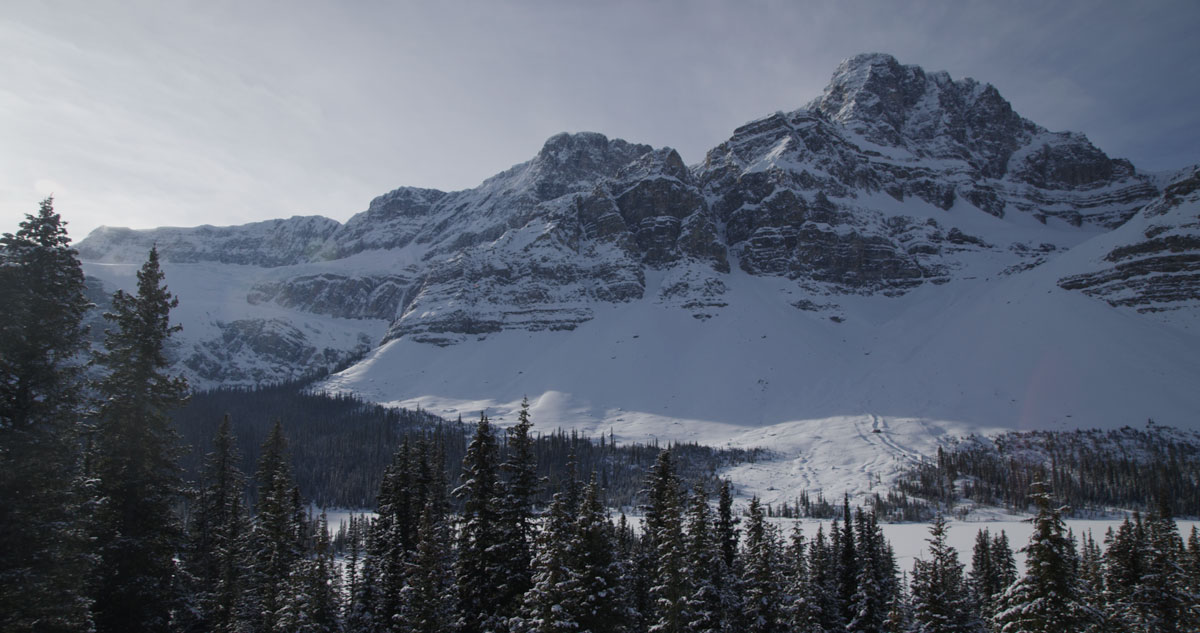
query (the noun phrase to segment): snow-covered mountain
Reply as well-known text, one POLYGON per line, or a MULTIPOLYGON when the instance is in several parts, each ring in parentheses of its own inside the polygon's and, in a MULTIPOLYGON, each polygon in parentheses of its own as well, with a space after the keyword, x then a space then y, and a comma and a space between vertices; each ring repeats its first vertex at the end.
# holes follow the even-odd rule
POLYGON ((913 454, 931 451, 945 434, 1005 428, 1046 428, 1161 423, 1200 429, 1200 227, 1196 169, 1166 176, 1140 173, 1127 161, 1110 158, 1078 133, 1052 133, 1017 115, 992 86, 902 64, 875 53, 843 61, 823 94, 804 108, 751 121, 689 168, 676 152, 585 133, 553 136, 535 157, 462 192, 401 188, 381 196, 344 224, 312 216, 222 228, 98 229, 79 245, 86 271, 111 287, 127 287, 151 244, 158 244, 170 287, 181 297, 179 363, 197 387, 279 380, 361 359, 325 382, 327 388, 467 417, 484 408, 503 421, 524 394, 531 398, 537 423, 634 438, 658 437, 774 447, 783 457, 760 475, 748 464, 736 475, 745 486, 765 493, 786 472, 791 486, 863 492, 913 454))

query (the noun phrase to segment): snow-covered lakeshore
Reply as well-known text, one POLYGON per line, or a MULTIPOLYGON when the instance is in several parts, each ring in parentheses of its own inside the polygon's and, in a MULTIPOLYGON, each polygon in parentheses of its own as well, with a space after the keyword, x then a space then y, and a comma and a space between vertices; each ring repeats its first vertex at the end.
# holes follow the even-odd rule
MULTIPOLYGON (((1024 554, 1018 551, 1027 544, 1033 529, 1031 521, 1012 516, 1011 518, 982 520, 948 520, 947 542, 958 551, 960 560, 969 572, 972 553, 977 533, 985 529, 994 537, 1003 531, 1007 536, 1020 569, 1024 569, 1024 554)), ((886 538, 893 547, 898 567, 902 571, 911 571, 914 560, 927 558, 930 523, 922 522, 907 523, 883 523, 881 527, 886 538)), ((1103 519, 1068 519, 1064 522, 1077 538, 1089 532, 1100 545, 1109 529, 1116 530, 1124 519, 1118 518, 1103 519)), ((812 538, 820 527, 828 534, 832 520, 775 518, 770 520, 780 531, 784 539, 788 539, 798 522, 806 538, 812 538)), ((362 516, 364 511, 341 509, 328 509, 326 513, 330 531, 335 533, 342 521, 348 521, 351 515, 362 516)), ((1175 520, 1180 534, 1185 541, 1193 528, 1200 529, 1200 520, 1175 520)), ((639 517, 633 517, 635 525, 640 524, 639 517)))

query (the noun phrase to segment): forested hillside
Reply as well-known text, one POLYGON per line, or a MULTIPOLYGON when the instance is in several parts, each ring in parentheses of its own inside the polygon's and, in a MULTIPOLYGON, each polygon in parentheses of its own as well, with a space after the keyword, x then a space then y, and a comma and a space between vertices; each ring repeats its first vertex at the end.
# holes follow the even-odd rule
MULTIPOLYGON (((237 449, 249 465, 258 461, 260 448, 276 420, 281 422, 290 443, 294 476, 302 497, 317 506, 359 509, 374 507, 382 475, 402 446, 416 447, 419 439, 423 441, 421 450, 444 451, 449 481, 456 482, 471 427, 460 420, 448 421, 426 412, 384 407, 343 395, 332 395, 308 391, 304 382, 257 388, 227 388, 196 393, 171 414, 186 446, 191 448, 180 461, 191 481, 199 480, 203 457, 210 449, 213 435, 226 414, 230 416, 237 449)), ((661 447, 636 443, 618 444, 608 437, 585 438, 556 429, 539 429, 535 422, 532 449, 538 462, 538 476, 556 482, 564 477, 572 458, 579 472, 596 472, 605 493, 606 506, 637 506, 644 475, 661 447)), ((760 449, 722 449, 690 443, 671 445, 679 461, 680 474, 689 484, 700 483, 712 486, 719 468, 767 457, 767 451, 760 449)), ((501 454, 508 454, 507 434, 499 433, 501 454)), ((548 495, 540 495, 539 501, 549 501, 548 495)))
POLYGON ((971 436, 938 451, 937 459, 923 462, 896 482, 901 492, 949 506, 962 499, 1008 508, 1021 512, 1028 510, 1031 491, 1036 482, 1048 482, 1073 515, 1082 516, 1117 509, 1151 511, 1158 504, 1167 504, 1175 515, 1200 516, 1200 434, 1160 426, 1148 421, 1144 429, 1125 427, 1110 431, 1092 430, 1010 432, 990 438, 971 436))

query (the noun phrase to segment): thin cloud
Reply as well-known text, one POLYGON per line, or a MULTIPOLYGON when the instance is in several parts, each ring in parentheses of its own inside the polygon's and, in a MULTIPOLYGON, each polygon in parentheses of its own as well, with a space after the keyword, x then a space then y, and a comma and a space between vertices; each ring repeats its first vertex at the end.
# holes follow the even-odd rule
POLYGON ((37 206, 39 180, 60 182, 69 193, 58 201, 77 238, 97 224, 148 226, 234 223, 318 212, 344 221, 377 195, 400 185, 463 189, 532 156, 546 138, 560 131, 591 130, 637 142, 673 146, 691 163, 745 122, 778 110, 796 109, 818 96, 839 60, 863 51, 890 52, 902 62, 995 84, 1021 114, 1051 129, 1082 131, 1110 155, 1127 157, 1142 168, 1163 169, 1200 161, 1200 82, 1194 65, 1200 6, 1194 2, 1012 2, 700 2, 372 4, 293 3, 285 14, 256 3, 178 6, 161 3, 28 4, 5 8, 0 21, 0 218, 8 228, 37 206))

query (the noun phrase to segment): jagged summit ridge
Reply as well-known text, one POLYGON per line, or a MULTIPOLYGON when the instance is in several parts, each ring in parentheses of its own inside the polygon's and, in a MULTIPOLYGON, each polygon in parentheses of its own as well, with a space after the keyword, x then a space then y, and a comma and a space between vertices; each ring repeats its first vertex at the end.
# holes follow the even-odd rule
POLYGON ((820 112, 879 144, 910 149, 919 155, 941 158, 976 159, 976 167, 985 177, 1001 177, 1006 173, 1008 159, 1023 137, 1044 130, 1019 116, 993 86, 970 79, 955 81, 945 71, 928 74, 919 66, 901 65, 893 56, 876 53, 856 56, 841 63, 821 96, 809 104, 808 109, 820 112))
POLYGON ((404 340, 441 345, 466 344, 502 331, 572 331, 613 306, 643 302, 684 311, 700 321, 721 317, 739 276, 779 278, 796 293, 788 309, 837 320, 849 316, 842 304, 854 297, 898 297, 922 288, 1028 269, 1125 221, 1160 194, 1160 183, 1096 149, 1082 134, 1050 132, 1020 117, 992 86, 901 64, 891 56, 871 53, 841 63, 823 94, 804 108, 770 115, 741 126, 698 164, 687 167, 677 152, 587 132, 551 136, 536 155, 470 189, 450 192, 406 186, 379 196, 344 224, 322 218, 293 218, 237 227, 98 231, 79 245, 85 260, 106 263, 135 262, 156 242, 165 261, 186 276, 205 264, 243 266, 214 309, 180 357, 200 384, 291 376, 293 359, 323 354, 334 363, 382 342, 404 340), (233 359, 215 356, 213 340, 244 341, 298 319, 307 324, 233 359), (274 353, 285 341, 300 353, 274 353), (255 364, 253 372, 227 368, 255 364))

